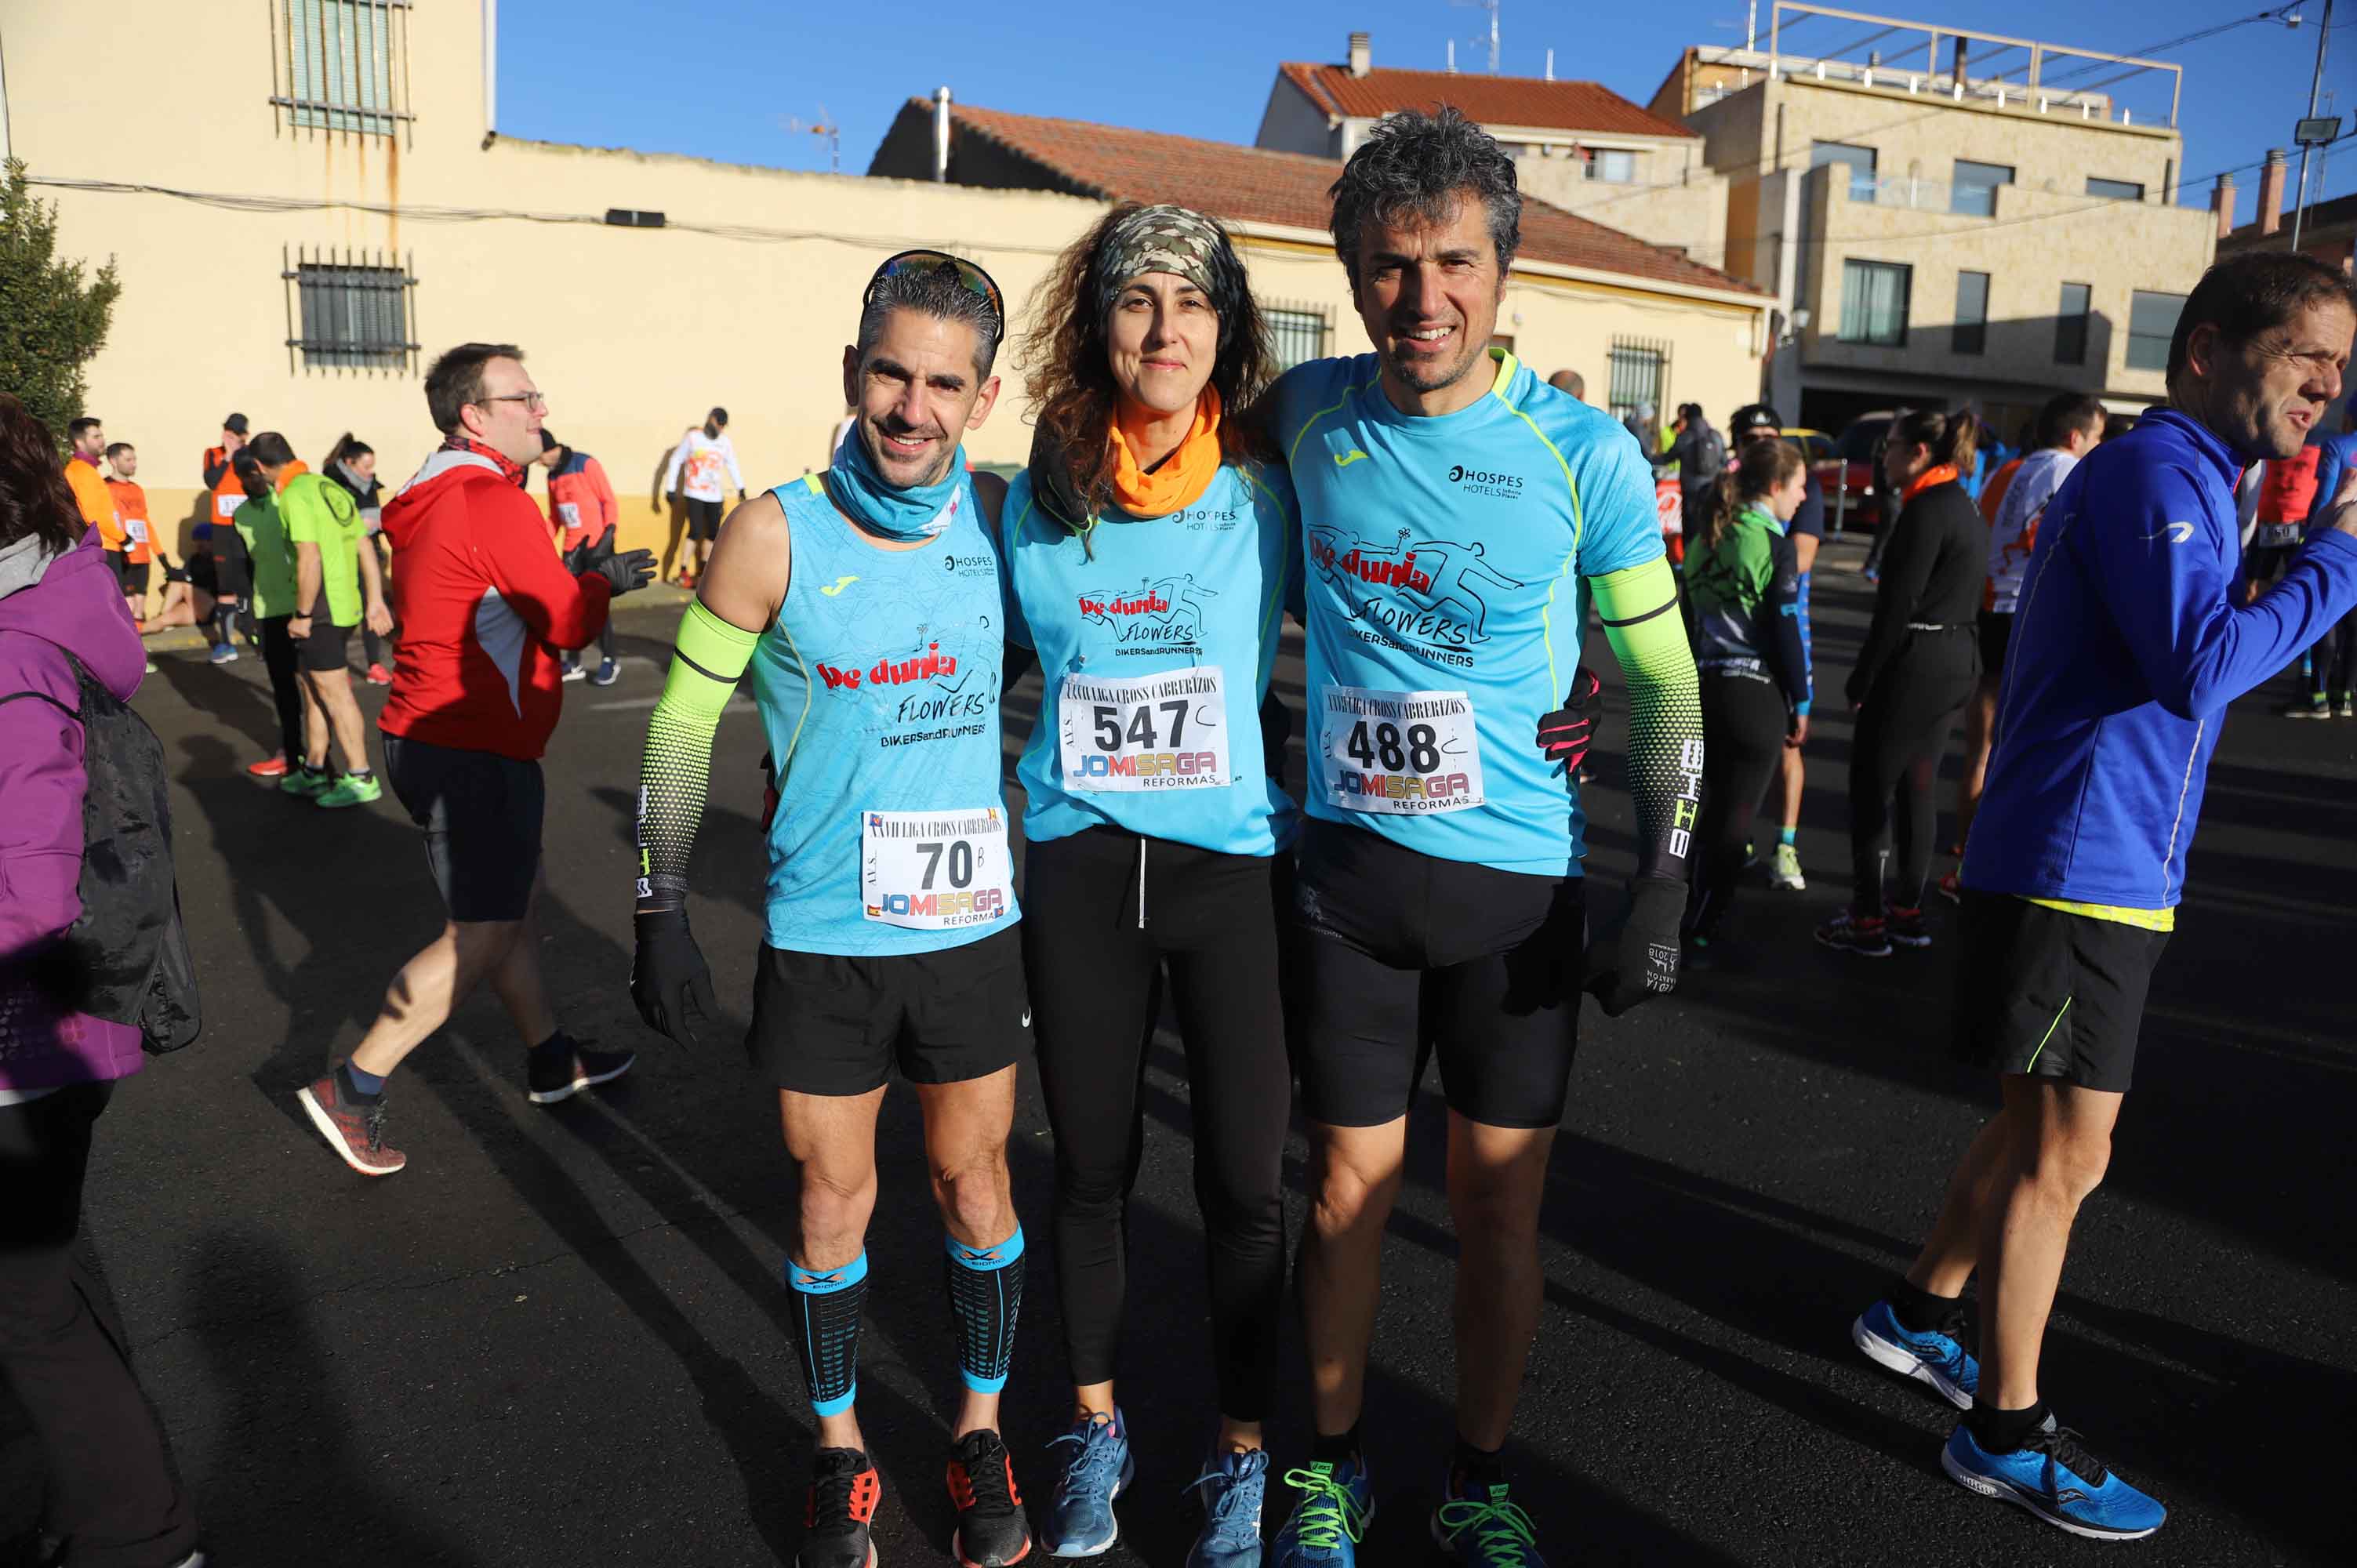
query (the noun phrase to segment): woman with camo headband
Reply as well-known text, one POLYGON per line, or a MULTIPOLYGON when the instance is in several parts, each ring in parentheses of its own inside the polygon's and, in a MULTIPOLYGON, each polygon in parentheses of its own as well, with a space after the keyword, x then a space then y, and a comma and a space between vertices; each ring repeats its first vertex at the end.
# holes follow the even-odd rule
MULTIPOLYGON (((1258 723, 1299 554, 1297 515, 1282 465, 1270 464, 1236 414, 1273 374, 1263 324, 1230 239, 1213 220, 1179 207, 1118 208, 1066 252, 1038 301, 1022 356, 1039 425, 1028 472, 1012 483, 1005 510, 1010 637, 1037 650, 1045 682, 1040 714, 1017 767, 1028 795, 1025 947, 1042 1085, 1056 1140, 1055 1254, 1076 1409, 1044 1538, 1057 1556, 1097 1555, 1118 1535, 1112 1502, 1135 1477, 1129 1419, 1114 1400, 1116 1347, 1124 1307, 1126 1206, 1142 1140, 1142 1073, 1167 974, 1184 1047, 1194 1126, 1195 1187, 1205 1229, 1219 1423, 1197 1490, 1205 1518, 1189 1568, 1256 1563, 1266 1466, 1261 1426, 1277 1351, 1285 1256, 1279 1167, 1291 1097, 1276 973, 1276 883, 1298 816, 1258 723)), ((1167 1410, 1156 1418, 1193 1424, 1208 1412, 1167 1410)))

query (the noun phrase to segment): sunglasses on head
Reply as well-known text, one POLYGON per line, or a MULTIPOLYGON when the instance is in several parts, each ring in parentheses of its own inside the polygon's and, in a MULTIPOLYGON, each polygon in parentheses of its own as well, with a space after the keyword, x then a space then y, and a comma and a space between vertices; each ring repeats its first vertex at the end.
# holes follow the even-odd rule
POLYGON ((888 278, 902 274, 949 274, 958 285, 983 298, 1001 323, 1006 319, 1002 294, 994 280, 976 263, 936 250, 919 249, 901 252, 887 259, 874 273, 863 296, 863 307, 872 305, 877 286, 888 278))

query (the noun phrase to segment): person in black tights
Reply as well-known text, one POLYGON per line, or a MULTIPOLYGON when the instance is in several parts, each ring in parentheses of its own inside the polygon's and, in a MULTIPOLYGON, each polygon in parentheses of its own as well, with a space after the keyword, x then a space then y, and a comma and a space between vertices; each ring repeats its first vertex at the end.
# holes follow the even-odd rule
POLYGON ((1717 489, 1710 511, 1689 542, 1683 570, 1685 605, 1697 667, 1706 745, 1695 896, 1689 901, 1685 936, 1694 961, 1711 958, 1745 865, 1757 807, 1787 747, 1802 745, 1807 734, 1808 687, 1799 615, 1799 571, 1793 544, 1784 530, 1806 496, 1807 472, 1799 448, 1781 439, 1749 441, 1717 489))
POLYGON ((1979 425, 1970 413, 1902 412, 1887 435, 1881 468, 1900 508, 1891 524, 1872 621, 1846 689, 1856 722, 1849 776, 1854 886, 1850 907, 1815 930, 1818 942, 1869 958, 1889 956, 1894 944, 1916 948, 1931 945, 1921 910, 1934 841, 1933 788, 1940 754, 1980 671, 1975 621, 1988 564, 1988 529, 1958 478, 1975 460, 1979 425))

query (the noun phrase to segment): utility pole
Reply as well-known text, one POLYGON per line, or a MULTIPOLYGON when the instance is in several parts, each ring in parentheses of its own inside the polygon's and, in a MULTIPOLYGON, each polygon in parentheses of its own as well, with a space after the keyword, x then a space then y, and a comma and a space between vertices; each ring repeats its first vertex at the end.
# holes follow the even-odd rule
MULTIPOLYGON (((2319 39, 2308 112, 2309 119, 2316 118, 2330 27, 2333 0, 2324 0, 2322 17, 2319 26, 2319 39)), ((2309 156, 2309 145, 2302 141, 2299 177, 2290 244, 2295 252, 2298 247, 2307 199, 2309 156)))

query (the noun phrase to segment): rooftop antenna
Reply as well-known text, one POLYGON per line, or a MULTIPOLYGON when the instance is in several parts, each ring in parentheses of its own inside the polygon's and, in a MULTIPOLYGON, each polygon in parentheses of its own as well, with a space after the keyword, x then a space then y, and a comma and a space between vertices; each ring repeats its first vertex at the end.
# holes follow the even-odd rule
POLYGON ((825 138, 828 145, 831 174, 840 174, 840 146, 839 127, 829 122, 827 113, 823 103, 818 108, 819 119, 815 122, 806 122, 798 117, 780 117, 779 123, 783 130, 794 134, 807 133, 825 138))
POLYGON ((1501 69, 1500 37, 1500 14, 1501 0, 1451 0, 1452 5, 1460 8, 1472 8, 1488 12, 1489 18, 1486 38, 1478 33, 1470 41, 1478 46, 1487 44, 1489 74, 1499 75, 1501 69))

